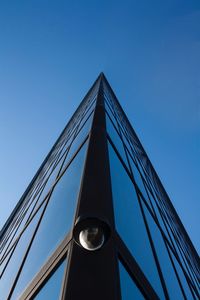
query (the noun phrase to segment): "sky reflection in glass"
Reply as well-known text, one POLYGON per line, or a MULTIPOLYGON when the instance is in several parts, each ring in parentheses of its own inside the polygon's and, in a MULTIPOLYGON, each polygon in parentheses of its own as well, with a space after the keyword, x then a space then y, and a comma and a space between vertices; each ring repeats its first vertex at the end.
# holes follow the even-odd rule
POLYGON ((39 292, 33 299, 34 300, 58 300, 60 294, 63 276, 64 274, 64 270, 66 265, 66 261, 64 261, 56 270, 46 283, 42 289, 39 292))
POLYGON ((70 230, 75 212, 76 202, 79 190, 80 182, 87 143, 86 143, 77 155, 61 178, 54 190, 48 206, 30 250, 24 266, 11 299, 16 299, 21 293, 27 285, 33 278, 48 258, 53 252, 69 231, 70 230))
POLYGON ((129 275, 125 269, 121 262, 119 262, 120 280, 121 292, 122 300, 143 300, 145 299, 138 288, 129 275))
POLYGON ((111 171, 112 188, 115 217, 116 227, 118 232, 133 256, 159 296, 163 299, 163 290, 160 281, 155 262, 150 245, 137 197, 134 186, 127 174, 121 163, 115 153, 112 147, 109 144, 109 151, 111 171))

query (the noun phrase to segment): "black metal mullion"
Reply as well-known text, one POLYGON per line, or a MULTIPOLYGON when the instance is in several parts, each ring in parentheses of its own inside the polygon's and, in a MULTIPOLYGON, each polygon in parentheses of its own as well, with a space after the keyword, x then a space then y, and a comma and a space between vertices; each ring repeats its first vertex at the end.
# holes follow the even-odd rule
MULTIPOLYGON (((153 212, 155 216, 156 216, 156 215, 151 199, 149 196, 148 191, 146 185, 147 185, 146 180, 143 176, 143 174, 141 174, 139 167, 138 169, 138 165, 137 161, 133 161, 135 160, 131 157, 132 160, 135 165, 136 168, 141 178, 142 183, 146 192, 148 198, 147 200, 146 200, 144 195, 144 198, 146 201, 148 200, 150 203, 150 207, 152 208, 150 208, 153 212)), ((132 166, 131 169, 131 171, 133 175, 133 177, 138 189, 140 190, 140 189, 135 179, 134 174, 132 170, 132 166)), ((142 193, 144 192, 140 191, 142 195, 142 193)), ((130 156, 130 151, 129 154, 130 156)))
MULTIPOLYGON (((60 264, 66 259, 67 259, 69 246, 71 241, 72 235, 70 231, 65 238, 59 245, 56 249, 44 264, 41 268, 39 272, 35 275, 26 289, 20 297, 20 300, 28 300, 33 298, 42 288, 55 271, 60 264)), ((66 266, 67 268, 67 264, 66 262, 66 266)))
POLYGON ((7 300, 11 299, 15 293, 15 289, 21 281, 20 278, 33 252, 31 248, 40 229, 44 217, 48 217, 48 207, 57 184, 82 148, 86 151, 72 226, 70 230, 49 258, 45 258, 44 263, 30 281, 20 297, 21 300, 30 300, 34 298, 66 256, 68 261, 65 267, 60 296, 59 300, 76 300, 80 298, 91 300, 121 300, 120 276, 119 265, 120 261, 145 298, 149 300, 159 300, 158 292, 154 286, 149 280, 117 232, 115 226, 115 222, 112 191, 112 180, 110 167, 109 148, 111 146, 135 189, 140 217, 147 235, 147 240, 156 271, 157 279, 162 289, 162 297, 169 300, 171 296, 168 284, 167 275, 173 275, 176 282, 178 295, 185 300, 193 296, 195 300, 200 297, 199 293, 198 268, 200 261, 198 255, 153 166, 118 100, 102 72, 86 95, 65 127, 41 165, 0 232, 0 279, 8 275, 9 267, 23 243, 24 252, 19 255, 17 268, 13 274, 7 300), (98 251, 88 251, 81 246, 76 230, 82 221, 91 218, 98 220, 105 230, 105 243, 98 251), (163 244, 167 262, 171 269, 171 274, 167 274, 162 266, 163 261, 157 241, 163 244), (115 139, 107 133, 107 117, 117 136, 115 146, 115 139), (25 242, 26 234, 30 235, 25 242))
MULTIPOLYGON (((10 299, 17 283, 18 279, 20 275, 24 265, 30 249, 40 225, 49 203, 53 191, 59 179, 57 179, 47 196, 46 196, 44 201, 42 202, 32 218, 33 218, 39 209, 43 204, 46 200, 46 203, 44 207, 40 217, 38 221, 34 231, 33 232, 32 237, 28 245, 23 258, 20 266, 16 276, 9 293, 8 300, 10 299)), ((62 173, 61 177, 69 166, 75 157, 78 152, 85 142, 85 139, 84 141, 73 156, 67 165, 65 169, 62 173)), ((30 223, 32 219, 31 219, 29 223, 30 223)))
POLYGON ((2 239, 6 231, 9 227, 12 222, 15 215, 19 210, 23 204, 24 201, 31 190, 32 187, 35 183, 38 177, 42 171, 52 154, 56 148, 59 141, 62 137, 63 135, 66 131, 66 129, 70 127, 70 125, 75 118, 78 112, 79 112, 83 105, 91 94, 96 88, 97 85, 99 81, 99 76, 90 89, 78 107, 69 121, 63 130, 58 138, 50 151, 46 157, 38 170, 28 186, 24 193, 15 207, 12 212, 9 218, 5 224, 0 232, 0 240, 2 239))
MULTIPOLYGON (((171 236, 168 232, 170 240, 170 242, 169 242, 168 238, 165 234, 165 233, 162 228, 158 220, 156 219, 154 219, 154 217, 149 209, 149 212, 154 220, 160 231, 164 241, 168 246, 170 248, 178 262, 179 262, 180 266, 181 265, 183 264, 181 263, 178 255, 176 252, 176 249, 174 248, 174 244, 171 238, 171 236), (170 243, 171 241, 172 245, 170 243)), ((167 229, 167 233, 168 231, 167 227, 165 227, 165 228, 167 229)), ((145 202, 144 204, 147 206, 145 202)), ((183 270, 183 267, 182 268, 183 270)), ((185 272, 184 273, 185 275, 185 272)))
MULTIPOLYGON (((165 283, 160 266, 157 256, 157 255, 155 251, 155 247, 154 247, 152 239, 150 235, 149 229, 147 223, 145 221, 147 220, 144 220, 146 229, 147 229, 147 233, 150 241, 150 243, 155 260, 158 270, 159 275, 161 279, 161 281, 166 298, 166 299, 170 299, 169 298, 166 287, 165 283)), ((108 134, 108 138, 111 144, 115 151, 115 152, 122 164, 133 184, 135 186, 134 182, 131 177, 132 177, 131 174, 127 168, 121 157, 118 152, 115 146, 109 136, 108 134)), ((144 219, 144 215, 143 213, 141 209, 141 211, 144 219)), ((137 192, 138 194, 138 191, 136 187, 135 187, 137 192)), ((140 208, 141 206, 140 202, 139 200, 140 208)))
MULTIPOLYGON (((165 245, 170 259, 172 265, 178 281, 182 292, 186 300, 187 300, 186 294, 185 293, 184 288, 181 282, 181 280, 178 273, 178 270, 177 270, 172 258, 172 256, 169 249, 167 244, 165 240, 164 241, 165 245)), ((189 283, 188 282, 187 277, 188 276, 184 276, 187 278, 185 278, 189 288, 195 300, 195 296, 191 288, 189 283)), ((181 266, 180 267, 181 269, 181 266)))
POLYGON ((66 273, 62 299, 67 299, 76 300, 81 298, 90 300, 111 299, 120 300, 120 293, 117 254, 112 233, 114 229, 114 220, 112 202, 112 196, 109 169, 108 158, 107 140, 106 136, 104 103, 102 85, 100 77, 100 83, 90 136, 86 159, 77 208, 75 223, 82 219, 90 217, 100 219, 109 224, 111 231, 111 235, 107 242, 100 250, 92 252, 86 250, 79 246, 76 242, 72 240, 69 258, 69 265, 66 273))
POLYGON ((115 232, 115 240, 119 255, 119 257, 130 276, 137 285, 139 289, 142 293, 144 295, 145 299, 152 300, 158 300, 159 298, 156 292, 152 287, 145 275, 125 244, 117 232, 115 232))
MULTIPOLYGON (((128 169, 127 168, 120 155, 115 147, 115 146, 109 136, 108 137, 108 138, 118 158, 122 164, 124 168, 125 169, 127 174, 135 187, 135 188, 137 191, 138 194, 138 191, 137 187, 132 179, 131 174, 130 174, 128 169)), ((152 213, 150 209, 147 210, 149 210, 149 212, 152 216, 152 217, 157 225, 159 229, 162 233, 162 237, 164 235, 165 237, 165 233, 164 233, 162 228, 157 220, 154 215, 152 215, 152 213)), ((145 204, 148 209, 148 204, 147 206, 146 201, 145 203, 145 204)), ((167 237, 165 238, 167 239, 167 237)), ((167 241, 169 240, 165 240, 167 241)), ((140 193, 139 194, 140 196, 140 193)))
POLYGON ((190 239, 189 238, 187 233, 182 223, 175 210, 173 205, 168 196, 159 178, 150 161, 136 134, 127 118, 112 89, 106 79, 105 77, 105 79, 107 87, 110 91, 112 95, 115 100, 114 100, 119 108, 123 116, 123 117, 129 128, 129 130, 135 137, 138 141, 139 146, 144 155, 147 159, 147 162, 151 171, 151 173, 153 177, 153 182, 155 179, 156 184, 155 185, 160 187, 164 196, 165 194, 165 202, 173 213, 176 219, 176 221, 179 225, 182 231, 182 233, 185 237, 188 244, 189 246, 190 244, 190 250, 194 257, 198 265, 199 263, 199 258, 197 253, 190 239))
POLYGON ((17 274, 15 278, 9 293, 8 300, 10 300, 13 292, 18 280, 27 257, 32 244, 35 236, 36 234, 43 217, 44 214, 46 210, 50 197, 50 195, 49 194, 49 198, 43 209, 43 210, 37 224, 35 230, 33 231, 32 238, 31 238, 24 255, 20 266, 18 270, 17 274))
MULTIPOLYGON (((166 285, 165 281, 160 264, 156 251, 152 237, 149 227, 144 211, 140 198, 141 197, 137 194, 137 195, 138 201, 142 215, 146 229, 150 244, 153 255, 158 272, 160 278, 161 284, 163 288, 163 291, 167 300, 171 299, 169 297, 169 296, 166 285)), ((137 192, 136 190, 136 194, 137 192)))
POLYGON ((9 250, 9 251, 6 255, 5 260, 9 254, 10 255, 7 262, 4 267, 2 271, 0 273, 0 280, 3 275, 9 262, 16 247, 18 242, 18 239, 12 246, 9 250))

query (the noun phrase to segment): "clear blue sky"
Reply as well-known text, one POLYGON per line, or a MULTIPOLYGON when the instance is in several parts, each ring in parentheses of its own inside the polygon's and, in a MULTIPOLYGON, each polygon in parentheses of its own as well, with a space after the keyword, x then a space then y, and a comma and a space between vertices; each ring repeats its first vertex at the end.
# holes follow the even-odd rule
POLYGON ((1 142, 0 157, 0 228, 2 226, 46 155, 60 132, 91 85, 101 71, 105 73, 127 114, 162 181, 196 248, 200 250, 199 230, 200 226, 199 216, 200 208, 200 154, 200 0, 170 0, 94 1, 28 0, 12 1, 1 0, 0 5, 0 134, 1 142))

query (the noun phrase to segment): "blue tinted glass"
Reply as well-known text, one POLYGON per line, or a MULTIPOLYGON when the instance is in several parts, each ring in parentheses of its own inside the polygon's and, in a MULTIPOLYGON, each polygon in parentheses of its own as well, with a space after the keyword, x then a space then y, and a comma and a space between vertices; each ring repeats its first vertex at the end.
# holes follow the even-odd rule
POLYGON ((65 162, 62 168, 63 169, 78 149, 78 148, 84 140, 88 134, 91 128, 92 121, 93 117, 93 113, 92 113, 85 123, 82 128, 80 127, 79 126, 79 131, 76 136, 73 142, 70 147, 69 152, 67 155, 65 162))
POLYGON ((17 237, 23 229, 26 221, 26 219, 21 219, 21 216, 23 217, 23 214, 19 216, 19 217, 15 225, 9 233, 7 237, 6 236, 7 242, 5 239, 5 243, 3 242, 2 241, 1 261, 5 256, 6 254, 13 245, 14 244, 17 237))
POLYGON ((192 295, 192 294, 187 281, 184 273, 175 257, 171 251, 170 251, 173 261, 175 265, 176 271, 177 269, 178 275, 180 280, 185 293, 188 300, 192 300, 195 299, 192 295))
POLYGON ((137 165, 138 168, 144 179, 145 177, 146 179, 146 174, 139 159, 138 160, 138 156, 136 159, 137 165))
POLYGON ((171 262, 164 242, 161 234, 159 229, 153 219, 146 207, 143 205, 145 213, 150 230, 151 234, 154 244, 159 261, 164 278, 166 284, 170 299, 182 299, 183 297, 177 278, 171 262))
POLYGON ((34 300, 58 300, 60 295, 62 283, 66 261, 64 261, 56 270, 44 286, 39 292, 33 299, 34 300))
POLYGON ((87 143, 81 148, 81 149, 64 174, 58 182, 54 190, 39 228, 22 271, 11 299, 16 299, 41 268, 45 262, 64 238, 71 228, 75 212, 76 202, 80 186, 80 182, 87 143))
MULTIPOLYGON (((81 124, 81 125, 78 130, 78 133, 76 133, 76 137, 72 144, 72 145, 74 150, 76 150, 81 143, 85 139, 91 128, 93 117, 93 113, 94 115, 93 111, 86 121, 85 122, 81 124), (76 144, 76 146, 74 146, 73 145, 74 144, 76 144)), ((72 153, 73 155, 73 150, 72 153)))
POLYGON ((2 252, 1 259, 2 260, 10 250, 13 246, 18 238, 20 234, 24 228, 25 224, 27 220, 26 210, 28 210, 28 214, 30 211, 30 207, 29 209, 27 205, 27 208, 22 212, 18 218, 18 219, 15 225, 16 225, 16 228, 14 227, 15 230, 13 230, 9 233, 11 234, 9 239, 8 240, 7 244, 5 244, 5 245, 2 252))
POLYGON ((106 103, 108 102, 105 102, 105 106, 106 112, 112 120, 116 128, 118 129, 118 124, 115 117, 114 118, 114 114, 112 110, 111 112, 110 106, 106 103))
POLYGON ((83 119, 81 121, 81 127, 82 125, 85 121, 92 111, 92 109, 93 111, 96 105, 96 101, 92 101, 94 102, 90 103, 90 105, 89 105, 84 113, 83 119))
POLYGON ((120 125, 121 130, 123 139, 126 146, 130 153, 133 155, 133 152, 129 142, 128 141, 127 136, 123 129, 122 129, 120 125))
MULTIPOLYGON (((3 271, 5 266, 6 266, 7 262, 10 257, 11 253, 12 255, 13 247, 15 246, 12 245, 10 249, 9 247, 9 251, 5 252, 8 254, 6 256, 5 254, 1 261, 0 266, 0 277, 1 279, 1 275, 3 271)), ((15 244, 14 242, 13 244, 15 244)))
POLYGON ((121 292, 122 300, 133 300, 131 299, 143 300, 145 299, 136 285, 130 277, 121 262, 119 262, 120 280, 121 292))
POLYGON ((106 99, 106 103, 110 108, 110 109, 114 111, 113 106, 113 104, 110 98, 106 92, 104 95, 105 101, 106 99))
POLYGON ((52 173, 48 179, 48 177, 46 178, 47 182, 44 181, 44 185, 40 192, 34 201, 34 206, 35 204, 32 214, 33 214, 42 202, 47 195, 50 190, 55 182, 56 178, 57 175, 59 171, 64 160, 64 155, 61 160, 58 163, 57 161, 57 166, 55 163, 54 169, 52 173))
POLYGON ((161 214, 160 210, 159 210, 155 200, 151 194, 151 193, 149 190, 149 195, 151 199, 152 204, 156 215, 159 223, 163 231, 168 239, 169 240, 168 236, 169 238, 169 236, 167 231, 163 220, 164 220, 164 219, 163 215, 161 218, 161 214))
POLYGON ((135 164, 129 155, 130 161, 130 162, 134 178, 138 187, 140 190, 143 196, 147 201, 148 203, 148 196, 146 192, 144 184, 140 174, 135 164))
POLYGON ((0 299, 4 300, 7 299, 9 291, 11 288, 18 271, 21 264, 29 243, 32 237, 33 232, 39 219, 40 214, 43 208, 43 206, 30 223, 20 238, 20 239, 7 266, 0 281, 0 299))
POLYGON ((148 238, 142 215, 140 209, 136 193, 134 187, 121 163, 120 162, 111 146, 109 144, 109 149, 111 172, 112 187, 113 199, 115 218, 116 227, 121 237, 134 257, 147 278, 150 282, 157 293, 162 299, 163 293, 160 281, 148 238))
MULTIPOLYGON (((58 152, 56 157, 53 160, 53 168, 55 163, 57 164, 59 160, 60 161, 63 157, 63 155, 64 157, 66 153, 68 148, 72 141, 74 137, 76 130, 74 130, 70 136, 67 140, 68 141, 63 141, 62 145, 60 145, 60 148, 58 152)), ((49 175, 49 172, 50 174, 52 170, 52 166, 50 166, 50 170, 49 170, 47 175, 49 175)))
POLYGON ((127 166, 126 154, 125 156, 125 154, 124 147, 122 141, 114 127, 108 116, 106 114, 106 125, 107 131, 112 141, 121 157, 127 166))
MULTIPOLYGON (((7 230, 9 231, 5 234, 5 238, 4 242, 2 239, 1 248, 2 258, 7 252, 12 246, 16 239, 19 235, 23 229, 33 208, 34 205, 33 200, 34 193, 31 199, 31 192, 30 194, 30 200, 26 199, 27 203, 21 208, 12 226, 11 230, 7 230)), ((35 189, 35 193, 37 190, 38 189, 35 189)))

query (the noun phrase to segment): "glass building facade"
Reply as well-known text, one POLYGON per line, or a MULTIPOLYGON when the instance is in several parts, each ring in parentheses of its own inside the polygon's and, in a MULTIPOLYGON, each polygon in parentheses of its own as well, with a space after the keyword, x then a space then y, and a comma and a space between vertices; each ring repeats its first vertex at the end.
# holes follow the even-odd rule
POLYGON ((48 300, 107 299, 111 300, 146 299, 200 299, 200 279, 199 257, 148 157, 105 76, 101 73, 79 106, 49 153, 5 224, 0 233, 0 300, 14 300, 21 299, 48 300))

